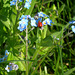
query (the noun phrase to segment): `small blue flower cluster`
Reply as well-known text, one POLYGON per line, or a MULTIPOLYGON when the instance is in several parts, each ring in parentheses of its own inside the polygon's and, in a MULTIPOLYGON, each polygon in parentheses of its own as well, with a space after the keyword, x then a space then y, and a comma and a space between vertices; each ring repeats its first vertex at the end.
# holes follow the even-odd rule
POLYGON ((6 69, 8 73, 9 72, 13 70, 18 70, 18 65, 13 63, 8 63, 10 64, 6 66, 5 71, 6 69))
POLYGON ((3 58, 0 58, 0 62, 6 61, 9 54, 8 50, 5 50, 5 54, 3 58))
POLYGON ((51 26, 51 23, 53 23, 52 20, 50 20, 48 15, 44 14, 43 12, 39 12, 37 15, 37 16, 34 17, 34 18, 29 15, 22 15, 20 19, 22 21, 19 21, 19 24, 18 29, 21 31, 25 30, 27 25, 28 25, 28 22, 31 21, 30 25, 31 23, 31 26, 38 27, 38 22, 40 21, 42 25, 47 25, 51 26), (44 19, 42 22, 43 17, 44 19), (45 18, 46 18, 46 19, 45 20, 45 18))
MULTIPOLYGON (((43 12, 39 12, 38 11, 37 16, 36 22, 34 22, 36 27, 39 26, 35 24, 38 24, 39 21, 42 22, 42 25, 47 25, 51 26, 51 23, 53 23, 52 20, 50 20, 49 16, 45 14, 43 12), (43 18, 43 22, 42 20, 43 18)), ((31 23, 31 26, 34 26, 32 24, 34 23, 31 23)), ((35 17, 34 16, 34 18, 35 18, 35 17)))
MULTIPOLYGON (((75 33, 75 26, 73 25, 71 27, 73 32, 75 33)), ((69 23, 71 24, 75 24, 75 21, 70 21, 69 23)))
POLYGON ((22 15, 20 19, 22 21, 19 21, 19 24, 18 29, 21 31, 25 30, 27 25, 28 25, 28 19, 31 19, 31 16, 29 15, 22 15))
MULTIPOLYGON (((19 21, 19 25, 18 28, 21 31, 25 30, 27 25, 27 26, 29 21, 31 21, 30 25, 31 24, 31 26, 34 26, 34 27, 40 27, 38 26, 38 22, 41 22, 42 25, 48 25, 51 26, 51 23, 53 23, 52 20, 50 20, 49 16, 43 13, 43 12, 39 12, 39 13, 37 13, 37 15, 35 17, 32 17, 30 15, 22 15, 20 19, 21 21, 19 21), (44 20, 42 21, 42 20, 44 20)), ((40 24, 40 23, 39 24, 40 24)))
MULTIPOLYGON (((32 0, 26 0, 24 7, 28 9, 30 9, 28 8, 32 5, 30 5, 32 0)), ((15 5, 16 5, 17 0, 14 0, 10 1, 10 6, 15 5)), ((19 0, 19 2, 22 2, 24 0, 19 0)))

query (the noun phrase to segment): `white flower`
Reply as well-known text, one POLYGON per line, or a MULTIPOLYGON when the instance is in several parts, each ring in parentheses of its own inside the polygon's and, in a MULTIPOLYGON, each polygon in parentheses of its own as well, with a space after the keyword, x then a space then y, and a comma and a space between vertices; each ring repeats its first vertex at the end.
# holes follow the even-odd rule
POLYGON ((5 69, 6 71, 7 69, 7 73, 8 72, 12 71, 12 66, 7 65, 5 69))

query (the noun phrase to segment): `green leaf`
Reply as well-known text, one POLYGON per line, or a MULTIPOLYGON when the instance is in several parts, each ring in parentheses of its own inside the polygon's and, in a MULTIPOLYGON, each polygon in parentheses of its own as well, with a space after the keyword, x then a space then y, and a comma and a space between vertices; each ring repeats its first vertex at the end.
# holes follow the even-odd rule
POLYGON ((2 22, 9 30, 10 28, 10 22, 9 18, 4 17, 6 16, 0 15, 0 22, 2 22))
POLYGON ((53 40, 51 36, 50 36, 46 37, 46 38, 42 40, 41 45, 41 46, 45 46, 43 47, 48 46, 52 46, 53 44, 53 40))
MULTIPOLYGON (((10 16, 10 20, 12 24, 11 25, 15 25, 16 18, 16 14, 14 13, 12 13, 10 16)), ((15 11, 10 11, 12 12, 17 12, 15 11)), ((12 26, 12 27, 13 27, 14 26, 12 26)))
POLYGON ((70 75, 74 70, 75 72, 75 67, 69 70, 65 73, 63 74, 66 75, 70 75))

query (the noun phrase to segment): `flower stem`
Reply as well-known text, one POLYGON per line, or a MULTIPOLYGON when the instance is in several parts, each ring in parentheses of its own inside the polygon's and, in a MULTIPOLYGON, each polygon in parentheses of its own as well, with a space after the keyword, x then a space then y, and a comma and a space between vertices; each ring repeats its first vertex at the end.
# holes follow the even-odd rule
POLYGON ((28 60, 27 62, 28 58, 28 29, 26 25, 26 75, 28 75, 28 60))

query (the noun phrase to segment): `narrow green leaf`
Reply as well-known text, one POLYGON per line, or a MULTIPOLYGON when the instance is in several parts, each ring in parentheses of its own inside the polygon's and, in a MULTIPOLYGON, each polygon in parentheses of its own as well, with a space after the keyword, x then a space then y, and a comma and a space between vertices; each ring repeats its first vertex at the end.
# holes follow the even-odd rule
POLYGON ((65 5, 64 4, 59 8, 58 13, 59 15, 64 9, 65 5))
POLYGON ((63 74, 66 75, 70 75, 74 70, 75 72, 75 67, 69 70, 65 73, 63 74))

